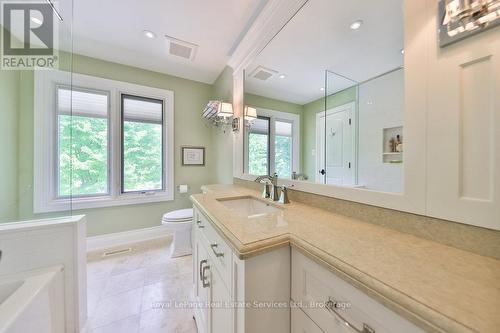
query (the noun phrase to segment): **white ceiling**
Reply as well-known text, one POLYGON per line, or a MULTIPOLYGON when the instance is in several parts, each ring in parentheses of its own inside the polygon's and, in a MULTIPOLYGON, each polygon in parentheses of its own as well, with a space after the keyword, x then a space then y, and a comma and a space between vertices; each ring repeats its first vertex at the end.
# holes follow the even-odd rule
POLYGON ((230 53, 248 27, 267 0, 220 0, 214 1, 194 0, 74 0, 74 32, 73 51, 76 53, 151 70, 212 84, 225 67, 230 53), (168 55, 167 41, 164 34, 198 45, 196 57, 194 61, 168 55), (157 34, 155 39, 144 38, 143 30, 149 30, 157 34))
MULTIPOLYGON (((250 74, 259 65, 286 75, 286 79, 280 79, 278 75, 266 81, 246 77, 245 87, 247 92, 259 95, 300 104, 305 104, 320 98, 325 94, 319 89, 325 86, 325 70, 332 71, 355 81, 360 82, 401 66, 403 62, 403 56, 400 51, 403 47, 403 0, 379 0, 375 1, 357 0, 342 1, 322 0, 310 0, 260 54, 245 73, 250 74), (365 22, 357 32, 350 29, 350 23, 360 19, 365 22)), ((353 84, 353 82, 336 75, 328 74, 328 94, 341 90, 353 84)))

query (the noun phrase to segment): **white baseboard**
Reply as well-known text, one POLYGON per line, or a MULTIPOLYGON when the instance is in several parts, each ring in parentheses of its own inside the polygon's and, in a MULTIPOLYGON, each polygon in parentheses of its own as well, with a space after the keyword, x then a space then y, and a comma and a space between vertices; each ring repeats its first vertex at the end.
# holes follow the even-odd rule
POLYGON ((122 232, 89 237, 87 237, 87 252, 91 252, 118 246, 150 240, 166 237, 170 234, 164 226, 160 225, 155 227, 139 229, 122 232))

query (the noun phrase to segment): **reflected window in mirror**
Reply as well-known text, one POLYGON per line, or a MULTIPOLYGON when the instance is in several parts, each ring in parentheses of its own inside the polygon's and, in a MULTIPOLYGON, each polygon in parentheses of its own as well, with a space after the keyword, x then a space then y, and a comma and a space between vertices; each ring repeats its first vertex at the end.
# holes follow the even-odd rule
POLYGON ((252 175, 260 175, 277 173, 280 178, 291 179, 294 172, 298 173, 300 169, 299 138, 300 128, 300 115, 272 110, 257 108, 257 120, 246 121, 245 136, 245 172, 252 175))
POLYGON ((270 160, 270 118, 261 116, 258 117, 258 118, 249 122, 248 139, 247 137, 248 147, 248 173, 256 175, 265 175, 270 174, 269 170, 270 160))
POLYGON ((280 178, 291 178, 293 165, 293 143, 292 132, 293 123, 289 121, 283 120, 276 120, 275 123, 275 171, 280 178))

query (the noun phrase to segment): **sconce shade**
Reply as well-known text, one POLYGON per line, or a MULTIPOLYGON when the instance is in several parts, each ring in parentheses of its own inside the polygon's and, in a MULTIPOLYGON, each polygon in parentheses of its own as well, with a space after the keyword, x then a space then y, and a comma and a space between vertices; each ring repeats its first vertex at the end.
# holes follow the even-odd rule
POLYGON ((232 117, 234 113, 233 111, 233 107, 231 103, 221 102, 219 106, 219 109, 218 116, 227 117, 232 117))
POLYGON ((246 106, 245 109, 245 120, 251 121, 257 119, 257 113, 256 109, 248 106, 246 106))

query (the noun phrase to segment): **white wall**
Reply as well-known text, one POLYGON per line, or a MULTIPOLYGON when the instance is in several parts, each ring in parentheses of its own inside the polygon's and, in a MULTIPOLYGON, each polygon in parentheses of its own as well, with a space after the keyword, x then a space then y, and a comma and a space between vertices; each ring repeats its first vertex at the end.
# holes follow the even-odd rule
POLYGON ((358 116, 359 126, 359 149, 358 172, 358 183, 369 189, 388 192, 404 192, 403 164, 383 163, 383 129, 401 126, 404 124, 404 70, 394 72, 360 85, 359 90, 358 116))

